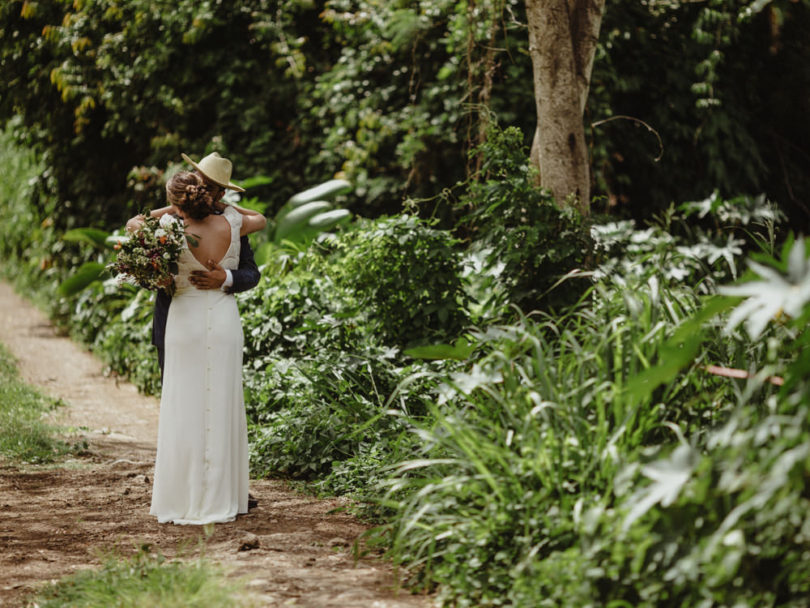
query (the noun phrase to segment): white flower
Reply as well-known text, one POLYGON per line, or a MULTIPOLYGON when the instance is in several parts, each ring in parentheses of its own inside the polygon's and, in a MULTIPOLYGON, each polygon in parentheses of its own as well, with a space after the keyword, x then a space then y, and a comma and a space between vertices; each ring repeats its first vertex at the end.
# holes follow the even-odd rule
MULTIPOLYGON (((171 215, 167 213, 162 216, 159 221, 159 225, 163 228, 169 228, 172 224, 176 224, 177 220, 171 215)), ((157 235, 157 230, 156 233, 157 235)))
POLYGON ((167 235, 167 233, 164 229, 160 228, 159 228, 155 230, 154 235, 157 238, 159 238, 167 235))
POLYGON ((782 313, 794 318, 800 316, 805 305, 810 304, 810 260, 805 258, 805 245, 803 239, 797 239, 788 255, 787 278, 774 269, 752 261, 748 262, 749 266, 765 280, 749 282, 741 285, 723 287, 718 290, 720 294, 734 296, 749 296, 746 300, 731 313, 726 329, 728 331, 744 321, 749 335, 754 339, 760 335, 770 320, 782 313))

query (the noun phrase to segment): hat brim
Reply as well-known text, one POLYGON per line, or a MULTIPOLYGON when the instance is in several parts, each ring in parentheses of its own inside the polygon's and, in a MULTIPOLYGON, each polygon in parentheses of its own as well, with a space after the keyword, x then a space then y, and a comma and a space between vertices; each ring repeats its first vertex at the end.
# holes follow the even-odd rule
POLYGON ((231 189, 238 192, 245 192, 245 189, 231 182, 223 183, 213 178, 207 174, 189 157, 185 153, 181 153, 181 157, 182 157, 184 161, 190 164, 202 175, 207 179, 212 182, 222 187, 227 189, 231 189))

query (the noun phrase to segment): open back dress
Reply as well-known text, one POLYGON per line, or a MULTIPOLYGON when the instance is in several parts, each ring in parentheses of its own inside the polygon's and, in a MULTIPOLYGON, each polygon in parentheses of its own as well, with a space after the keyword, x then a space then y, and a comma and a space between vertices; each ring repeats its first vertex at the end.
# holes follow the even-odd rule
MULTIPOLYGON (((246 513, 248 497, 248 452, 246 419, 241 374, 242 368, 243 334, 235 296, 216 289, 200 290, 189 283, 192 270, 208 270, 195 257, 186 243, 178 261, 178 273, 175 278, 176 289, 168 313, 165 342, 165 371, 160 407, 156 462, 150 513, 161 523, 202 524, 232 521, 238 513, 246 513)), ((231 228, 230 245, 220 264, 223 268, 236 269, 239 263, 241 214, 228 206, 223 213, 231 228)))

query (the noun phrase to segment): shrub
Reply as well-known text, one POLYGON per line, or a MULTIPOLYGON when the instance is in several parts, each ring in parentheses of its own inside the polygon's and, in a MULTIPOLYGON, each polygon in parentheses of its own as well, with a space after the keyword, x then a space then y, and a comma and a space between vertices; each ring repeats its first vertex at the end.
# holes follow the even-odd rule
POLYGON ((392 537, 392 552, 427 589, 438 583, 443 600, 457 606, 594 606, 803 605, 807 597, 808 499, 805 488, 810 460, 808 381, 810 360, 800 349, 808 344, 810 311, 810 244, 788 242, 781 261, 751 266, 772 285, 743 284, 737 291, 751 296, 722 332, 718 311, 728 312, 730 301, 711 298, 703 309, 691 286, 701 268, 709 288, 722 270, 705 260, 699 265, 670 239, 668 247, 651 231, 642 231, 638 250, 610 266, 627 272, 598 273, 597 298, 563 318, 490 329, 483 335, 485 357, 467 364, 465 372, 450 374, 432 418, 416 425, 422 443, 387 482, 396 511, 391 523, 378 531, 392 537), (742 356, 752 377, 743 385, 707 374, 703 364, 728 361, 730 355, 742 356), (781 302, 784 311, 764 341, 753 344, 733 328, 745 319, 757 338, 760 319, 781 302), (785 380, 781 388, 768 381, 773 374, 785 380), (659 255, 669 252, 669 266, 663 267, 659 255))
POLYGON ((418 385, 397 389, 404 379, 427 366, 442 367, 445 363, 407 363, 394 340, 438 340, 456 335, 464 318, 457 267, 458 255, 452 248, 453 241, 446 233, 429 228, 417 219, 405 217, 366 222, 348 233, 322 239, 300 256, 286 274, 266 275, 257 288, 241 296, 248 365, 245 373, 254 473, 262 475, 272 473, 295 477, 326 477, 321 486, 362 492, 363 480, 379 475, 379 464, 398 451, 405 427, 401 417, 389 414, 389 397, 396 391, 399 412, 418 417, 424 413, 418 385), (364 472, 353 479, 342 478, 334 471, 347 467, 364 472))
POLYGON ((527 311, 537 308, 546 310, 564 307, 575 303, 590 286, 588 279, 578 278, 564 280, 565 275, 575 270, 586 271, 594 266, 594 243, 589 231, 589 223, 573 208, 556 206, 551 196, 534 185, 522 133, 513 127, 502 130, 492 126, 486 141, 472 153, 481 155, 483 162, 478 181, 472 181, 459 201, 460 208, 468 213, 463 224, 479 250, 485 251, 484 269, 497 269, 496 282, 503 282, 507 299, 527 311))
POLYGON ((351 289, 358 307, 369 324, 369 328, 384 343, 402 346, 454 338, 468 321, 465 309, 466 299, 461 280, 460 256, 455 247, 456 243, 447 232, 433 229, 416 217, 403 215, 374 221, 349 234, 340 246, 341 266, 338 282, 346 289, 351 289))
POLYGON ((499 327, 475 335, 484 356, 466 364, 464 370, 446 375, 438 404, 430 407, 431 417, 413 423, 420 438, 410 459, 402 463, 386 484, 394 491, 388 497, 396 506, 390 525, 378 531, 392 537, 392 556, 428 589, 437 584, 447 603, 461 606, 542 605, 542 593, 518 599, 519 590, 529 584, 547 557, 560 567, 568 553, 577 551, 577 511, 609 494, 622 462, 638 458, 643 448, 661 440, 663 424, 674 416, 693 429, 711 420, 704 415, 710 407, 695 398, 712 389, 722 394, 723 387, 698 377, 672 377, 659 393, 640 398, 626 388, 666 344, 673 325, 697 306, 695 300, 681 302, 650 284, 643 290, 636 286, 635 301, 624 299, 621 289, 604 290, 603 311, 580 310, 558 323, 549 318, 499 327), (658 308, 657 301, 664 300, 667 308, 658 308))

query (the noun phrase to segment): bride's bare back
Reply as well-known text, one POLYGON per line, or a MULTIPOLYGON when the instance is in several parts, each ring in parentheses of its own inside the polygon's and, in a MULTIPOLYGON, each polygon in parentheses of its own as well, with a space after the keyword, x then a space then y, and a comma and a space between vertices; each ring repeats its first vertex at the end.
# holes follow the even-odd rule
POLYGON ((202 265, 207 267, 209 260, 219 263, 227 253, 231 242, 231 227, 224 216, 211 214, 200 220, 193 220, 186 217, 186 232, 193 236, 194 242, 189 242, 189 248, 192 254, 202 265))

